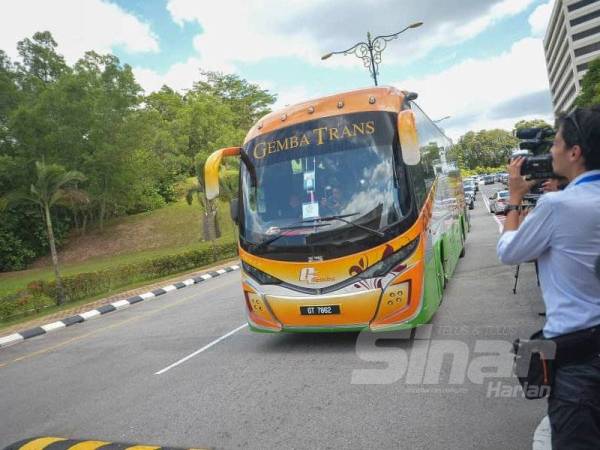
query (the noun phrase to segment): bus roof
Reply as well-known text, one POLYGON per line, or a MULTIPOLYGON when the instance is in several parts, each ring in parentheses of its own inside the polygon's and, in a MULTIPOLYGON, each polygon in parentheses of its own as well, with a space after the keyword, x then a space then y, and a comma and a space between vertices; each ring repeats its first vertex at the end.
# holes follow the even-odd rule
POLYGON ((310 120, 342 114, 367 111, 381 111, 400 112, 405 99, 405 92, 390 86, 382 86, 359 89, 310 100, 283 108, 270 113, 259 119, 247 133, 244 144, 257 136, 285 127, 310 120))

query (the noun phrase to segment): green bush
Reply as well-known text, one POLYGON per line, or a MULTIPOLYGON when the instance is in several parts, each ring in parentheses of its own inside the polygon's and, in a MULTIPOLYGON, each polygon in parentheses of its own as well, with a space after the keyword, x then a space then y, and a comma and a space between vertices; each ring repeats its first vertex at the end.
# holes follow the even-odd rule
POLYGON ((22 291, 11 296, 0 299, 0 321, 6 320, 14 316, 40 312, 43 309, 54 305, 55 301, 47 295, 42 293, 33 293, 25 291, 22 291))
MULTIPOLYGON (((124 265, 106 269, 63 277, 63 282, 67 302, 77 301, 106 293, 132 283, 156 279, 176 273, 190 270, 216 262, 218 258, 223 259, 235 256, 237 252, 237 243, 218 244, 213 247, 177 254, 153 258, 142 262, 124 265)), ((52 299, 57 299, 55 281, 35 281, 28 284, 27 288, 14 294, 0 298, 0 320, 4 320, 11 316, 42 308, 52 299)))

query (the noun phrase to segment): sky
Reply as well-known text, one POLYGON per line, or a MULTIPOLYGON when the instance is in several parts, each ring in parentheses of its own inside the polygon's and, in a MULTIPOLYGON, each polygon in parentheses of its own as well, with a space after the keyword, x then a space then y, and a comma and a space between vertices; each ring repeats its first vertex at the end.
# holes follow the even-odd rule
POLYGON ((451 116, 438 124, 455 140, 468 131, 496 128, 511 130, 517 120, 539 118, 552 122, 552 109, 542 42, 554 0, 333 0, 51 0, 1 0, 0 47, 14 60, 18 59, 16 43, 38 31, 50 30, 58 44, 58 51, 72 64, 88 50, 117 55, 122 62, 131 65, 137 80, 147 93, 157 90, 164 84, 183 92, 199 79, 201 69, 233 73, 277 95, 275 109, 309 99, 373 85, 373 81, 362 60, 353 55, 335 55, 323 62, 320 57, 326 53, 344 50, 366 39, 368 31, 374 36, 393 34, 416 22, 424 22, 421 27, 409 29, 388 43, 382 54, 378 78, 379 84, 417 92, 419 104, 433 120, 451 116))

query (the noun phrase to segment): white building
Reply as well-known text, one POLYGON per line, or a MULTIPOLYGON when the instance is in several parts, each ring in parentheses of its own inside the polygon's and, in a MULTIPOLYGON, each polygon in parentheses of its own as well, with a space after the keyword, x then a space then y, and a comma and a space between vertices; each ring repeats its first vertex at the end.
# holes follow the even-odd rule
POLYGON ((577 95, 581 90, 581 81, 587 70, 587 66, 590 61, 600 57, 600 0, 556 0, 553 9, 544 40, 544 46, 551 93, 555 113, 570 110, 577 95))

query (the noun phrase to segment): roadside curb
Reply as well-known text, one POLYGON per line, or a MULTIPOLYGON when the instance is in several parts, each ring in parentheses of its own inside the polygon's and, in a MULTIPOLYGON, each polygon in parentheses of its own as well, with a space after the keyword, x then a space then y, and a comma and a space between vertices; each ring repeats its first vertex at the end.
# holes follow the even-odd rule
POLYGON ((168 292, 188 287, 239 269, 240 265, 232 265, 220 269, 209 272, 178 282, 155 289, 151 291, 113 302, 88 311, 65 318, 45 325, 39 326, 5 336, 0 337, 0 349, 23 341, 30 338, 42 335, 55 330, 63 328, 86 321, 92 318, 125 308, 148 299, 160 296, 168 292))

